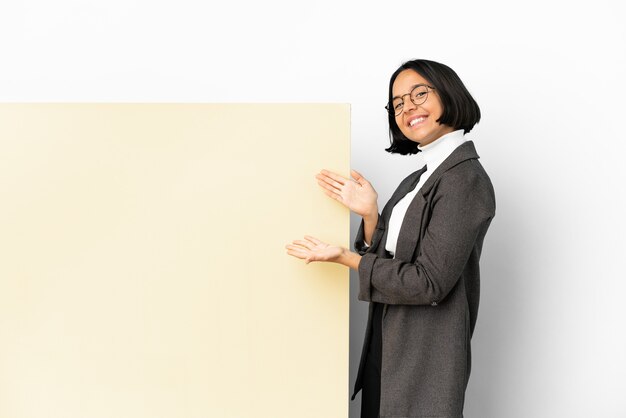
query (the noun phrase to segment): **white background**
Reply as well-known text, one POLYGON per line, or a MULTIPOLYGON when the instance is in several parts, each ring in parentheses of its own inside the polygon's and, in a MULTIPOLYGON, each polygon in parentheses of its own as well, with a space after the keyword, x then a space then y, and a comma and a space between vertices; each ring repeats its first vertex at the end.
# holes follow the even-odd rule
MULTIPOLYGON (((402 178, 422 165, 419 157, 390 156, 382 149, 388 146, 385 105, 389 76, 405 59, 426 58, 446 63, 458 73, 482 108, 483 120, 470 134, 496 189, 497 214, 486 237, 482 261, 482 296, 478 324, 473 340, 473 368, 467 395, 465 417, 476 418, 626 417, 626 316, 624 268, 626 221, 622 163, 626 137, 622 125, 626 108, 626 35, 624 6, 618 1, 571 2, 529 1, 515 3, 488 1, 377 2, 375 8, 362 1, 237 1, 57 0, 3 1, 0 5, 0 102, 345 102, 352 104, 352 166, 363 173, 378 189, 381 208, 402 178)), ((356 277, 352 278, 351 384, 357 371, 367 304, 356 301, 356 277)), ((351 417, 358 417, 360 397, 351 404, 351 417)), ((353 235, 359 219, 352 218, 353 235)))

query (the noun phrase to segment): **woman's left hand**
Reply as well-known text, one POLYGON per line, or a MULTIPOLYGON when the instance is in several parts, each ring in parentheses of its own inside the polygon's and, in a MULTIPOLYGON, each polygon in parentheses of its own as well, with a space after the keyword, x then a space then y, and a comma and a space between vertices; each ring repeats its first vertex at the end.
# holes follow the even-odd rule
POLYGON ((304 236, 305 240, 296 240, 291 244, 286 246, 288 254, 300 259, 304 259, 307 264, 313 261, 323 261, 336 262, 340 257, 343 254, 344 248, 327 244, 312 236, 304 236))

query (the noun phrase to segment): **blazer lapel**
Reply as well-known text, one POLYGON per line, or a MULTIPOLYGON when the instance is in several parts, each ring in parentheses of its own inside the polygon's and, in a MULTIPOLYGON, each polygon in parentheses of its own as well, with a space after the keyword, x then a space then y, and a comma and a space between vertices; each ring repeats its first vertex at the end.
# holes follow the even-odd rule
POLYGON ((399 232, 395 255, 395 258, 405 261, 410 262, 416 248, 422 227, 422 221, 426 204, 426 200, 423 194, 418 192, 408 207, 399 232))

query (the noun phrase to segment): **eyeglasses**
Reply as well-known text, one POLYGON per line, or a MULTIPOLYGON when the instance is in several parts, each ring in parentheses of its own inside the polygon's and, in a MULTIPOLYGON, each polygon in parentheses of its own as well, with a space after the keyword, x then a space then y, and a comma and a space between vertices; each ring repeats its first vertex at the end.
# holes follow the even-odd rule
POLYGON ((423 84, 419 84, 414 86, 410 93, 394 98, 392 102, 388 103, 385 107, 390 114, 395 114, 396 117, 401 114, 403 110, 404 106, 404 97, 409 95, 411 102, 417 106, 423 104, 427 100, 428 96, 428 89, 436 90, 431 86, 423 84))

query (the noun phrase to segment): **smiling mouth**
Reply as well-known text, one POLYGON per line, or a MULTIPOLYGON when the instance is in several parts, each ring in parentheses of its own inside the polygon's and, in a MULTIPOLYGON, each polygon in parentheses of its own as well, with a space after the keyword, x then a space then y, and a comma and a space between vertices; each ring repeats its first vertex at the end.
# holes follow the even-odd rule
POLYGON ((409 127, 413 127, 419 124, 420 124, 426 120, 427 116, 420 116, 409 121, 408 124, 409 127))

